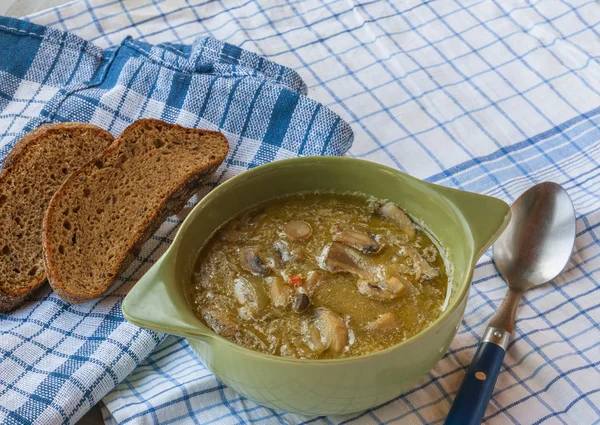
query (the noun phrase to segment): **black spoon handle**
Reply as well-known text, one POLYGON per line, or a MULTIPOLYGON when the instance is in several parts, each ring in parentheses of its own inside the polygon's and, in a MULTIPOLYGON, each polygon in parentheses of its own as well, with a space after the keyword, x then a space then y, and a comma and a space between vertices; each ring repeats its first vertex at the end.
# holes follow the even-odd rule
POLYGON ((508 344, 510 333, 500 329, 488 327, 464 378, 460 388, 454 400, 444 425, 480 425, 493 390, 505 355, 505 351, 508 344))

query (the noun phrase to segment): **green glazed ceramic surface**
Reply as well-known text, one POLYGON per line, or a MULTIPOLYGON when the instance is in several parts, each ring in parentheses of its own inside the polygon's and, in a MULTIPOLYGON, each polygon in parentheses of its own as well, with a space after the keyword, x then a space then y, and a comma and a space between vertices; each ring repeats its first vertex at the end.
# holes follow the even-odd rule
POLYGON ((370 162, 344 157, 306 157, 274 162, 245 172, 217 187, 194 208, 183 223, 169 249, 132 289, 123 302, 123 313, 130 322, 142 327, 186 337, 201 360, 220 380, 243 395, 263 405, 296 413, 320 415, 347 413, 363 410, 387 401, 407 390, 425 376, 445 353, 459 326, 466 304, 473 270, 477 260, 506 226, 510 217, 510 207, 501 200, 426 183, 393 169, 370 162), (190 282, 193 265, 202 246, 215 230, 239 212, 256 204, 291 192, 334 190, 340 192, 359 192, 395 202, 428 228, 445 249, 448 262, 451 266, 452 290, 448 306, 436 321, 419 334, 393 347, 364 356, 332 360, 303 360, 282 358, 259 353, 239 346, 217 335, 200 321, 188 306, 182 289, 190 282))

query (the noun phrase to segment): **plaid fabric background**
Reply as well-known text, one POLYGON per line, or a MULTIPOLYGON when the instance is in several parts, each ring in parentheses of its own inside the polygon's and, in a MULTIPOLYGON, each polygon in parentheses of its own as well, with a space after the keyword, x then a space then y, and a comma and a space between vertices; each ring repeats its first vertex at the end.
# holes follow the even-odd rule
MULTIPOLYGON (((495 196, 511 202, 529 186, 544 180, 557 181, 569 191, 578 213, 576 251, 564 274, 553 282, 528 293, 521 304, 517 329, 484 421, 488 424, 600 424, 600 299, 599 295, 600 155, 600 63, 600 6, 595 1, 479 1, 291 0, 262 1, 148 0, 127 1, 85 0, 37 15, 31 20, 70 31, 104 48, 117 45, 127 35, 150 42, 190 43, 199 33, 230 42, 295 69, 305 80, 309 94, 350 122, 356 137, 349 155, 384 163, 433 182, 495 196)), ((221 385, 194 357, 183 340, 170 337, 104 399, 106 422, 135 424, 168 423, 318 423, 373 423, 441 424, 488 320, 501 301, 505 288, 487 253, 479 262, 462 326, 447 355, 420 384, 390 403, 360 414, 343 417, 305 418, 260 407, 221 385)))

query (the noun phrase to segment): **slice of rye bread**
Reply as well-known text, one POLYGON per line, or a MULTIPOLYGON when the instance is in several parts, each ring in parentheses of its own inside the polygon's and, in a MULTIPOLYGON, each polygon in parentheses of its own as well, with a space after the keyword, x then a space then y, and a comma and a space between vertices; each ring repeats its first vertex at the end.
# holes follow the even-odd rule
POLYGON ((121 273, 129 266, 143 245, 164 221, 168 217, 178 212, 198 189, 201 182, 212 174, 225 158, 229 150, 227 139, 219 132, 187 128, 152 119, 141 119, 128 126, 111 146, 98 157, 71 175, 51 200, 44 222, 43 241, 45 266, 50 285, 62 299, 72 302, 85 302, 99 297, 109 289, 121 273))
POLYGON ((108 132, 91 124, 79 123, 59 123, 44 126, 28 133, 18 141, 5 159, 0 177, 0 312, 6 312, 16 307, 24 301, 28 295, 45 282, 46 276, 44 269, 42 251, 42 226, 44 215, 51 198, 69 174, 94 158, 110 145, 114 139, 108 132))

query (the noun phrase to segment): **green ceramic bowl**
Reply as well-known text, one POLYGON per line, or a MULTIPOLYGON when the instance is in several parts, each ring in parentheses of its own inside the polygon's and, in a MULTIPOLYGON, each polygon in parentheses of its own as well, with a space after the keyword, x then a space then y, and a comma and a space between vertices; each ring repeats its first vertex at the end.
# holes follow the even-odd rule
POLYGON ((367 409, 394 398, 414 385, 427 374, 445 353, 459 326, 466 304, 473 270, 477 260, 506 226, 510 217, 510 207, 501 200, 427 183, 395 170, 375 163, 344 157, 306 157, 274 162, 243 173, 217 187, 194 208, 183 223, 169 249, 139 281, 123 301, 123 313, 129 321, 141 327, 186 337, 202 362, 224 383, 245 396, 263 405, 296 413, 320 415, 348 413, 367 409), (272 198, 292 193, 327 190, 360 192, 395 202, 427 226, 446 250, 447 261, 452 265, 452 293, 448 306, 436 321, 417 335, 388 349, 360 357, 332 360, 303 360, 283 358, 259 353, 239 346, 217 335, 195 316, 185 299, 184 288, 190 281, 194 263, 201 248, 215 230, 242 210, 272 198))

